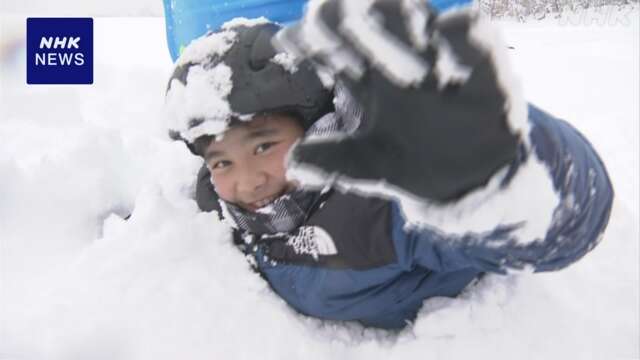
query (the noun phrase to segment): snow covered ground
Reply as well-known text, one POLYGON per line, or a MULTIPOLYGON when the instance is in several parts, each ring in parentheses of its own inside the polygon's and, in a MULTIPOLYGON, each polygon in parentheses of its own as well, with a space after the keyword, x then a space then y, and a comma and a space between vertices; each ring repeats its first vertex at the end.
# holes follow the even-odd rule
POLYGON ((502 23, 515 67, 521 75, 527 97, 542 108, 570 121, 590 138, 608 166, 617 195, 609 228, 602 243, 579 263, 558 273, 502 277, 488 276, 458 299, 428 299, 415 325, 397 335, 363 328, 357 325, 321 321, 300 316, 288 308, 247 265, 241 254, 228 243, 229 230, 210 214, 199 213, 190 196, 199 163, 181 144, 167 142, 161 122, 163 95, 171 65, 164 35, 164 24, 161 18, 95 18, 95 83, 89 86, 29 86, 25 85, 24 16, 2 17, 0 45, 0 340, 0 359, 112 359, 386 359, 636 359, 640 358, 639 210, 640 34, 638 8, 538 23, 502 23), (133 211, 133 217, 126 223, 121 217, 133 211))

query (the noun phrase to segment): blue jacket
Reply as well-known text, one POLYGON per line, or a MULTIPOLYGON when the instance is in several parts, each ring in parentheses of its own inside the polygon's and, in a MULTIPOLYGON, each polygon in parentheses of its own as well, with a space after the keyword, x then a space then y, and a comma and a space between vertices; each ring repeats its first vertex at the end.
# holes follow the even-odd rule
MULTIPOLYGON (((502 236, 507 229, 498 228, 485 239, 457 239, 450 241, 432 230, 403 230, 405 221, 397 205, 391 205, 391 237, 396 256, 396 261, 363 270, 271 262, 266 256, 257 256, 259 269, 277 293, 300 312, 320 318, 340 320, 358 320, 367 325, 385 328, 401 328, 414 318, 425 299, 434 296, 455 296, 479 274, 486 271, 501 272, 510 267, 532 266, 535 271, 547 271, 560 269, 579 259, 595 246, 607 224, 613 199, 613 190, 604 165, 588 141, 566 122, 556 119, 531 105, 529 115, 532 128, 530 138, 537 157, 551 169, 554 186, 562 199, 575 195, 578 211, 553 224, 543 241, 524 246, 506 242, 501 246, 482 246, 502 236)), ((351 226, 347 219, 344 226, 351 226)))
POLYGON ((485 272, 503 273, 510 269, 532 268, 535 272, 558 270, 578 260, 596 245, 608 223, 613 197, 613 190, 604 165, 588 141, 566 122, 556 119, 535 107, 529 106, 529 119, 531 126, 530 141, 536 157, 550 169, 554 188, 562 201, 554 212, 554 218, 543 240, 526 244, 510 241, 509 236, 514 227, 495 223, 493 231, 479 235, 468 234, 451 238, 445 232, 427 228, 405 228, 405 220, 398 205, 381 199, 359 197, 352 194, 332 194, 306 222, 302 233, 329 240, 338 254, 326 256, 297 256, 287 248, 287 243, 258 242, 253 251, 258 270, 280 296, 299 312, 319 318, 337 320, 357 320, 365 325, 398 330, 414 319, 424 300, 434 296, 456 296, 475 278, 485 272))

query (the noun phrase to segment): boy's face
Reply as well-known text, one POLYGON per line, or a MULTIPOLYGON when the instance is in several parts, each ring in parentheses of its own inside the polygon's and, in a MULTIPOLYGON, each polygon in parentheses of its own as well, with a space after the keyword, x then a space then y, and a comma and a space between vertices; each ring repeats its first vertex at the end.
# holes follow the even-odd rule
POLYGON ((266 115, 254 117, 250 122, 231 128, 225 132, 221 139, 210 143, 204 153, 205 161, 211 173, 213 184, 218 195, 224 200, 235 204, 247 210, 254 211, 259 208, 264 207, 275 199, 293 188, 293 184, 286 180, 284 163, 286 154, 291 147, 303 134, 303 129, 295 118, 283 115, 266 115))

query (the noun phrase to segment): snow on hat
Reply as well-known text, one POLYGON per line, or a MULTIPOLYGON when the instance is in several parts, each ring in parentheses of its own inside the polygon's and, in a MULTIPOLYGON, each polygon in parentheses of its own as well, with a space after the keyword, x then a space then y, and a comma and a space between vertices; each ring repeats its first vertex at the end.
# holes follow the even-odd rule
POLYGON ((310 63, 306 61, 297 63, 288 53, 279 53, 270 42, 280 27, 264 18, 250 20, 236 19, 223 25, 220 31, 209 33, 191 42, 178 59, 167 87, 165 106, 169 133, 172 138, 192 144, 197 138, 207 135, 217 135, 225 132, 233 121, 249 121, 255 114, 274 113, 286 113, 294 115, 301 121, 303 128, 307 129, 318 119, 333 110, 333 91, 324 87, 310 63))

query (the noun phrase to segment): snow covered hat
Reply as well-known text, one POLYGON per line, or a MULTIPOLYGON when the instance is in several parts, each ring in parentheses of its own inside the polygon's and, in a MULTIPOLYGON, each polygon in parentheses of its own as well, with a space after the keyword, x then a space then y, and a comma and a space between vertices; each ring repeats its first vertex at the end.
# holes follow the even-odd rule
POLYGON ((325 88, 310 63, 305 61, 296 64, 289 54, 277 52, 271 43, 272 36, 281 28, 263 18, 255 20, 238 19, 224 24, 220 31, 210 33, 191 42, 178 59, 168 84, 165 104, 169 134, 174 139, 184 141, 191 146, 198 137, 222 134, 233 122, 248 121, 256 114, 283 113, 293 115, 300 120, 305 131, 323 115, 333 111, 333 91, 325 88))

